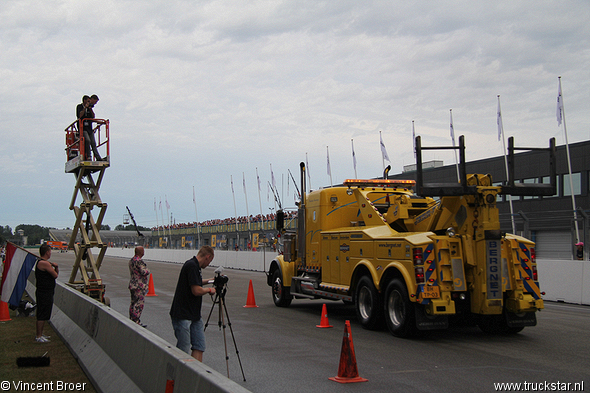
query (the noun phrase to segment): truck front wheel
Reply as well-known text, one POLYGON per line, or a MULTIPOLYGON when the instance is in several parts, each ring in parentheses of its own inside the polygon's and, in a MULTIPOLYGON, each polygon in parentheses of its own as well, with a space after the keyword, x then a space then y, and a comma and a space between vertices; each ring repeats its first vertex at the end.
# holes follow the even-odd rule
POLYGON ((385 318, 388 329, 392 335, 399 337, 409 337, 415 335, 417 332, 415 316, 415 306, 409 301, 407 288, 401 280, 396 278, 387 285, 385 293, 385 318))
POLYGON ((273 300, 275 305, 279 307, 287 307, 291 304, 292 298, 290 294, 290 288, 284 286, 283 284, 282 275, 279 269, 277 269, 273 272, 272 281, 272 294, 273 300))
POLYGON ((356 314, 363 328, 368 329, 376 329, 382 325, 383 316, 382 315, 382 308, 380 302, 379 294, 370 278, 364 275, 358 282, 355 296, 356 314))

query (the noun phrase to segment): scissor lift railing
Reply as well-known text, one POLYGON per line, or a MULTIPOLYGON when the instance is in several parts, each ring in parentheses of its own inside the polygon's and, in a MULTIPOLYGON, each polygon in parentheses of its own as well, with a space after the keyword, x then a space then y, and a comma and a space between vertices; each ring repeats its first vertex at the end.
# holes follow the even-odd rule
POLYGON ((75 260, 68 284, 72 287, 100 301, 105 302, 104 292, 105 286, 98 272, 107 249, 107 244, 100 238, 100 230, 107 206, 100 198, 99 191, 105 171, 110 165, 109 126, 109 120, 93 119, 95 126, 92 131, 96 134, 97 146, 100 150, 106 150, 105 158, 99 162, 86 159, 83 133, 80 133, 82 121, 76 121, 66 128, 66 152, 68 159, 65 166, 65 172, 75 174, 76 181, 69 209, 74 211, 75 217, 75 222, 68 246, 75 251, 75 260), (99 212, 96 221, 91 213, 94 208, 98 208, 99 212), (75 206, 78 195, 83 199, 79 206, 75 206), (80 233, 80 242, 75 241, 80 233), (98 254, 92 253, 98 247, 98 254), (96 181, 91 175, 97 174, 96 181), (79 271, 81 279, 77 279, 79 271))

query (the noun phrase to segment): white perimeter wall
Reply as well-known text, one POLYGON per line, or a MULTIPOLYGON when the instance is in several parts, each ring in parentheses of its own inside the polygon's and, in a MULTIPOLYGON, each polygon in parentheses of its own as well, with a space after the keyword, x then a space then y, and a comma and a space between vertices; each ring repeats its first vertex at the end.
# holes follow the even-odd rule
MULTIPOLYGON (((240 252, 232 251, 215 250, 215 256, 211 266, 220 266, 229 268, 264 272, 268 270, 270 263, 276 255, 276 253, 259 251, 255 252, 241 251, 240 252)), ((147 248, 143 259, 147 260, 177 263, 181 264, 196 255, 197 250, 153 249, 147 248)), ((132 258, 134 254, 134 248, 108 248, 106 255, 117 257, 132 258)))
MULTIPOLYGON (((542 298, 551 301, 561 301, 570 303, 590 305, 590 262, 584 261, 537 259, 541 290, 547 294, 542 298)), ((269 252, 241 252, 216 250, 212 266, 220 266, 237 269, 257 271, 267 271, 270 264, 276 254, 269 252)), ((196 250, 182 250, 146 249, 144 259, 149 260, 183 263, 196 254, 196 250)), ((106 255, 127 258, 131 258, 134 253, 134 249, 127 249, 109 248, 106 255)))
POLYGON ((537 259, 538 270, 540 283, 541 291, 546 293, 543 299, 553 301, 561 301, 571 303, 590 305, 590 262, 586 261, 560 260, 537 259))

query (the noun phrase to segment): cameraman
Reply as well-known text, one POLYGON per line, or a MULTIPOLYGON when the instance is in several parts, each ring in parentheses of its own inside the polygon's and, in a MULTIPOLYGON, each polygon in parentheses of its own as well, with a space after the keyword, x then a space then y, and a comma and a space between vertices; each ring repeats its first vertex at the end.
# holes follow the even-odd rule
MULTIPOLYGON (((196 257, 194 257, 185 262, 181 270, 175 292, 170 312, 171 319, 177 341, 177 347, 202 362, 203 354, 205 350, 205 341, 203 321, 201 315, 202 296, 209 294, 215 294, 215 288, 203 288, 203 282, 201 270, 209 266, 214 257, 214 250, 209 246, 202 246, 196 257)), ((214 279, 209 279, 204 282, 212 281, 214 279)))

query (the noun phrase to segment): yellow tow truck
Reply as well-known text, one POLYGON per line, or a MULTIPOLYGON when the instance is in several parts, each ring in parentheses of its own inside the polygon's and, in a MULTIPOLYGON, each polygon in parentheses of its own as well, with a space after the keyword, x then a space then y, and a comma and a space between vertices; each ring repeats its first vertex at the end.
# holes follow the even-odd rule
POLYGON ((514 148, 513 139, 509 138, 509 179, 504 185, 493 185, 491 175, 466 174, 464 137, 460 136, 458 147, 422 147, 420 137, 416 138, 417 171, 415 180, 388 180, 387 169, 381 179, 351 179, 338 186, 318 190, 305 194, 305 164, 301 163, 301 199, 298 205, 298 226, 296 231, 285 230, 282 210, 277 213, 277 223, 284 249, 270 264, 267 279, 276 306, 287 307, 296 298, 341 300, 355 306, 357 317, 364 328, 377 329, 385 324, 392 335, 400 337, 414 336, 421 330, 446 329, 451 318, 467 319, 477 324, 483 331, 491 333, 517 333, 527 326, 536 326, 536 312, 544 307, 538 279, 534 242, 519 236, 501 232, 497 200, 500 195, 554 195, 556 187, 555 156, 555 141, 551 138, 549 148, 514 148), (460 183, 423 183, 422 149, 458 149, 460 153, 460 183), (550 157, 548 161, 550 184, 522 184, 514 181, 514 150, 548 150, 550 157))

